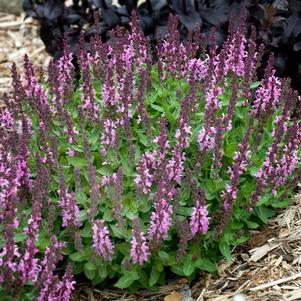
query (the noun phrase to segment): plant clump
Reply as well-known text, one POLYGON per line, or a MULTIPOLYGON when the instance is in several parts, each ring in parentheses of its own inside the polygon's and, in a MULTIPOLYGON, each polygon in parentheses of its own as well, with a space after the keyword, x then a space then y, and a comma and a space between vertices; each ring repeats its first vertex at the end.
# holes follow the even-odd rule
POLYGON ((75 275, 85 275, 92 283, 104 286, 113 283, 118 287, 133 290, 141 288, 152 289, 163 284, 170 273, 193 279, 199 269, 215 273, 217 262, 224 256, 229 260, 232 247, 244 243, 248 238, 250 229, 257 228, 272 216, 275 208, 288 206, 289 200, 300 179, 301 99, 290 87, 289 81, 276 78, 271 56, 263 80, 256 82, 256 69, 260 62, 260 52, 255 42, 256 33, 254 28, 250 39, 246 41, 243 21, 239 27, 230 26, 229 35, 219 54, 212 29, 210 54, 198 56, 202 52, 199 32, 192 34, 188 45, 181 44, 176 17, 169 17, 168 36, 157 46, 158 62, 152 66, 150 46, 138 25, 137 17, 133 13, 130 32, 115 31, 112 44, 104 44, 96 33, 91 43, 91 52, 87 51, 82 34, 77 51, 81 73, 79 84, 74 79, 75 72, 66 35, 63 56, 49 65, 48 75, 39 83, 32 65, 26 55, 24 61, 25 75, 23 80, 12 64, 13 94, 5 98, 6 107, 1 108, 0 119, 1 140, 0 145, 0 270, 1 294, 24 300, 68 300, 74 287, 75 275))

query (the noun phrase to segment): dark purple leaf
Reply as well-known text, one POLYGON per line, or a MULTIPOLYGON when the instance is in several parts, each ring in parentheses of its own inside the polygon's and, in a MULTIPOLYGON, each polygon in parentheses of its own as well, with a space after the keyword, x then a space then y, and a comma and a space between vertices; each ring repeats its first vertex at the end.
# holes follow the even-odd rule
POLYGON ((33 7, 32 3, 33 4, 30 0, 24 0, 23 3, 23 10, 27 11, 25 10, 31 10, 33 7))
POLYGON ((111 6, 112 6, 112 1, 110 0, 91 0, 92 2, 96 7, 97 8, 106 9, 111 6))
POLYGON ((155 27, 155 25, 154 21, 152 17, 147 15, 148 16, 144 16, 140 17, 140 25, 144 32, 147 34, 151 33, 154 29, 155 27))
POLYGON ((209 3, 209 7, 212 8, 216 8, 218 9, 223 7, 228 6, 230 5, 230 1, 228 0, 212 0, 208 1, 209 3))
POLYGON ((288 21, 284 18, 280 16, 273 18, 273 23, 271 25, 270 29, 273 36, 282 36, 284 32, 287 22, 288 21))
POLYGON ((301 31, 301 18, 298 18, 296 21, 295 26, 293 32, 293 36, 296 38, 300 35, 301 31))
MULTIPOLYGON (((90 27, 89 27, 85 33, 85 38, 89 38, 94 35, 96 34, 96 29, 94 25, 90 27)), ((100 29, 100 26, 99 27, 100 29)))
POLYGON ((157 11, 162 9, 164 6, 168 5, 168 4, 167 0, 151 0, 152 9, 155 11, 157 10, 157 11))
POLYGON ((299 0, 288 0, 289 4, 290 9, 291 8, 293 15, 295 12, 295 14, 299 12, 300 14, 301 10, 301 1, 299 0))
POLYGON ((122 26, 126 27, 128 25, 129 21, 129 17, 127 16, 121 16, 120 21, 121 26, 122 26))
POLYGON ((295 42, 293 49, 293 50, 297 52, 300 51, 301 51, 301 41, 296 43, 295 42))
POLYGON ((80 22, 81 16, 77 14, 64 14, 63 18, 63 22, 69 24, 74 24, 78 22, 79 20, 80 22))
POLYGON ((103 20, 106 25, 107 28, 112 28, 114 27, 120 23, 120 19, 113 9, 111 8, 107 8, 109 9, 104 9, 102 10, 102 14, 103 20))
POLYGON ((288 1, 286 0, 276 0, 273 2, 273 6, 278 10, 287 12, 289 7, 288 5, 288 1))
POLYGON ((228 21, 227 10, 225 9, 217 9, 207 8, 205 9, 200 9, 200 15, 204 21, 205 21, 208 23, 217 27, 219 27, 223 25, 228 21))
POLYGON ((275 57, 275 61, 274 65, 276 69, 278 72, 278 74, 283 74, 286 68, 286 63, 284 57, 281 55, 279 55, 275 57))
POLYGON ((257 26, 261 26, 264 24, 265 14, 265 10, 263 6, 261 5, 254 5, 249 8, 249 10, 251 23, 253 23, 257 26))
MULTIPOLYGON (((96 29, 94 25, 90 27, 86 30, 85 35, 85 39, 88 40, 90 39, 90 37, 96 34, 96 29)), ((100 34, 102 35, 107 31, 109 30, 103 22, 100 22, 99 25, 100 34)))
POLYGON ((270 42, 270 46, 274 47, 275 48, 279 48, 280 44, 282 40, 282 37, 281 36, 275 37, 275 35, 272 39, 271 44, 270 42))
POLYGON ((200 28, 202 24, 202 21, 199 14, 200 13, 194 12, 187 15, 179 15, 179 18, 181 22, 186 28, 187 30, 192 31, 198 26, 200 28))
POLYGON ((260 30, 258 34, 259 38, 267 44, 269 43, 269 37, 266 31, 260 30))
POLYGON ((121 6, 124 5, 125 5, 127 9, 129 14, 133 11, 132 10, 137 8, 137 0, 118 0, 118 2, 121 6))
POLYGON ((118 6, 118 8, 116 10, 117 14, 121 16, 128 16, 128 12, 126 6, 122 5, 124 6, 118 6))
POLYGON ((179 15, 189 15, 190 12, 194 11, 194 2, 191 1, 193 0, 171 0, 171 5, 175 12, 179 15))
POLYGON ((287 26, 286 26, 284 31, 284 35, 283 35, 285 39, 288 39, 291 35, 294 30, 296 24, 298 19, 297 16, 293 15, 291 15, 288 19, 288 21, 287 26))
MULTIPOLYGON (((94 5, 98 8, 103 8, 102 2, 104 1, 101 0, 91 0, 94 5)), ((106 4, 105 7, 106 8, 107 8, 106 4)))
POLYGON ((64 10, 64 4, 60 2, 58 3, 50 2, 46 2, 43 6, 41 5, 43 8, 43 13, 44 17, 50 20, 53 20, 57 18, 63 14, 64 10))
POLYGON ((155 32, 154 39, 156 40, 160 40, 161 38, 166 36, 168 32, 168 27, 166 26, 158 26, 155 28, 155 32))

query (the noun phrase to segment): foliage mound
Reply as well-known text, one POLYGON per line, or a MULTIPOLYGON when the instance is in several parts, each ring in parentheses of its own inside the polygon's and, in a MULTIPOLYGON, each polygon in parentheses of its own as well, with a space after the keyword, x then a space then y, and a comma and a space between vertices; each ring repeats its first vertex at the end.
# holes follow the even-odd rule
POLYGON ((24 300, 68 300, 74 285, 73 274, 85 275, 94 284, 105 286, 114 283, 116 287, 134 290, 139 288, 156 289, 171 273, 193 279, 199 271, 216 272, 216 262, 224 256, 229 259, 232 247, 244 243, 248 238, 250 229, 257 228, 274 214, 274 208, 287 206, 300 178, 301 99, 291 90, 289 80, 280 81, 276 76, 271 56, 262 82, 256 81, 255 74, 260 59, 253 32, 248 43, 244 36, 244 27, 232 28, 222 50, 217 55, 214 34, 212 30, 210 54, 195 58, 200 49, 198 32, 191 34, 187 48, 180 41, 177 18, 170 18, 167 38, 157 47, 158 63, 152 66, 149 43, 139 28, 137 18, 133 15, 130 32, 116 31, 111 44, 103 44, 96 33, 91 44, 92 53, 86 51, 83 34, 80 40, 78 51, 81 73, 81 82, 73 81, 74 69, 66 37, 63 56, 49 65, 48 77, 39 82, 29 59, 25 56, 25 80, 17 73, 16 66, 12 65, 13 93, 5 98, 6 104, 0 115, 0 187, 0 228, 1 232, 0 269, 1 294, 24 300))
POLYGON ((49 53, 57 58, 62 54, 63 36, 65 32, 69 33, 71 50, 75 52, 81 30, 85 30, 85 38, 87 43, 95 33, 94 14, 98 19, 99 33, 103 42, 110 41, 112 29, 118 26, 128 29, 131 10, 136 10, 140 21, 141 28, 152 44, 153 57, 156 61, 155 47, 160 42, 161 36, 167 36, 167 22, 169 14, 173 14, 179 16, 179 27, 181 41, 187 42, 188 32, 194 30, 196 26, 204 36, 204 44, 210 44, 209 35, 210 29, 214 26, 217 32, 216 39, 220 47, 227 37, 227 30, 230 23, 239 19, 233 16, 240 16, 240 6, 243 5, 246 18, 246 26, 250 34, 252 25, 257 28, 257 43, 266 45, 262 67, 258 71, 259 76, 263 76, 267 61, 271 53, 275 54, 274 66, 278 77, 291 77, 293 87, 301 93, 301 2, 297 0, 219 0, 151 0, 143 1, 138 5, 137 0, 118 0, 119 6, 113 5, 111 0, 74 0, 70 2, 59 0, 24 0, 23 4, 26 15, 36 18, 40 24, 40 35, 49 53))

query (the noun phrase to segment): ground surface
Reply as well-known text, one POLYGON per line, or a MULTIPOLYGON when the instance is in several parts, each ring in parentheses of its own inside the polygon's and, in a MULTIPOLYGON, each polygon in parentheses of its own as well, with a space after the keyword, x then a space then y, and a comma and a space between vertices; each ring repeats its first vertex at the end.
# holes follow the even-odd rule
MULTIPOLYGON (((301 300, 301 195, 297 195, 288 209, 280 211, 276 218, 272 220, 266 228, 252 233, 250 241, 240 249, 233 250, 233 258, 231 262, 220 262, 218 276, 206 274, 200 274, 199 279, 189 287, 185 279, 180 279, 163 287, 157 293, 145 291, 141 291, 135 296, 128 295, 125 291, 117 290, 100 290, 90 287, 85 283, 78 285, 77 290, 73 297, 73 301, 114 301, 154 300, 175 301, 185 301, 192 300, 203 301, 207 300, 220 301, 232 300, 239 301, 247 300, 270 301, 283 300, 288 301, 301 300)), ((9 92, 10 81, 10 65, 14 60, 18 67, 22 71, 23 57, 26 52, 37 68, 41 68, 46 71, 50 58, 45 51, 44 47, 37 34, 37 24, 29 19, 24 22, 24 16, 17 17, 0 12, 0 104, 2 92, 9 92)))
POLYGON ((17 64, 18 68, 22 70, 24 53, 25 55, 27 53, 37 68, 43 68, 47 71, 47 66, 51 58, 46 53, 45 48, 41 40, 39 39, 37 31, 37 24, 30 19, 24 20, 24 15, 16 16, 0 12, 0 95, 7 91, 7 90, 10 85, 10 67, 13 61, 17 64))

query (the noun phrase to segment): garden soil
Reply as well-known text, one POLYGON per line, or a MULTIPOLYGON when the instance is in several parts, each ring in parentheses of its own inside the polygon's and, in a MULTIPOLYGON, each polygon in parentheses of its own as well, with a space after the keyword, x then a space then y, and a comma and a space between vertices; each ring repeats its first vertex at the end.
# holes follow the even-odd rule
MULTIPOLYGON (((85 283, 79 283, 71 301, 134 301, 138 300, 189 301, 224 301, 228 300, 239 301, 284 301, 301 300, 301 194, 295 196, 290 207, 285 210, 280 210, 275 218, 261 231, 253 231, 250 240, 242 247, 233 250, 233 254, 231 262, 223 261, 218 265, 218 275, 212 275, 205 273, 200 273, 196 281, 189 285, 185 278, 176 279, 161 288, 158 292, 140 291, 134 295, 130 295, 125 291, 117 289, 107 290, 100 290, 96 287, 92 287, 85 283)), ((37 24, 31 18, 24 20, 24 15, 16 16, 0 12, 0 107, 3 93, 8 92, 11 83, 10 74, 10 65, 14 60, 22 73, 23 57, 27 53, 37 69, 39 76, 46 73, 48 64, 51 59, 47 54, 43 44, 39 38, 37 24)))

